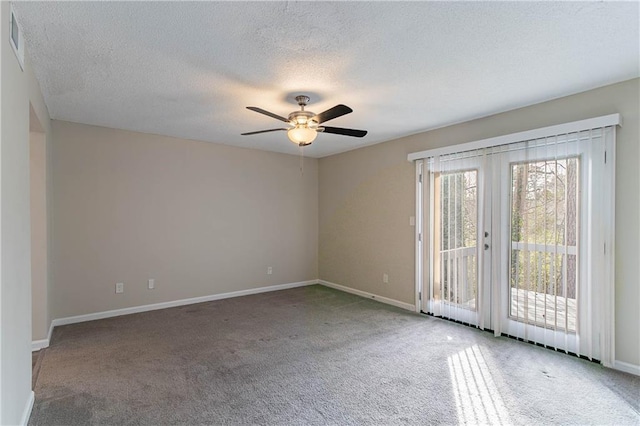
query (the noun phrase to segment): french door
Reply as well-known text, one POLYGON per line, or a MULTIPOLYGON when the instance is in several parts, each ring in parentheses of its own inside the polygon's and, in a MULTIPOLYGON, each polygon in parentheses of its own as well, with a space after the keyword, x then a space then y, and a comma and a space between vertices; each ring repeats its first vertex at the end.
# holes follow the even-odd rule
POLYGON ((419 199, 421 216, 419 270, 422 284, 420 310, 503 334, 601 360, 603 346, 610 354, 611 348, 601 334, 612 319, 607 306, 612 297, 612 283, 607 283, 607 267, 602 250, 607 239, 602 223, 606 222, 605 189, 612 178, 612 168, 606 168, 606 150, 613 142, 613 128, 604 128, 425 158, 419 166, 421 177, 419 199))
MULTIPOLYGON (((499 296, 500 311, 499 328, 501 333, 579 354, 578 339, 578 312, 590 312, 591 317, 599 313, 589 307, 591 299, 587 285, 586 269, 580 270, 580 258, 587 258, 582 242, 587 242, 589 235, 585 220, 589 209, 588 196, 590 180, 583 163, 593 161, 595 154, 588 151, 586 144, 570 141, 563 144, 558 152, 557 147, 544 145, 518 149, 496 156, 491 166, 499 170, 500 182, 493 180, 493 196, 500 198, 492 205, 497 206, 502 238, 495 242, 494 256, 499 256, 495 278, 502 286, 499 296), (583 256, 579 256, 579 249, 583 249, 583 256)), ((591 339, 590 333, 584 333, 584 339, 591 339)), ((592 355, 600 359, 597 353, 592 355)))
POLYGON ((430 256, 428 269, 430 286, 423 310, 428 312, 476 326, 483 326, 489 319, 489 310, 486 306, 489 294, 485 282, 488 278, 485 274, 489 258, 484 251, 486 226, 483 222, 485 201, 485 168, 480 157, 445 159, 434 164, 433 171, 429 173, 427 194, 429 225, 428 239, 430 256))

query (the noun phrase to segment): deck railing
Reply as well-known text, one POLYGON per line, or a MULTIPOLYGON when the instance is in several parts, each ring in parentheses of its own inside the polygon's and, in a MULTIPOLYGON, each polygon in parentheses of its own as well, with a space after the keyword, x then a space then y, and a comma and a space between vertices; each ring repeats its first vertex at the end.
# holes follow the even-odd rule
POLYGON ((443 296, 444 301, 461 305, 471 309, 475 309, 477 290, 477 247, 463 247, 440 251, 443 296))
POLYGON ((575 262, 572 268, 568 268, 569 256, 577 256, 578 250, 576 246, 564 245, 527 243, 514 241, 511 246, 512 250, 522 253, 524 257, 523 267, 528 268, 522 281, 511 279, 509 316, 514 320, 537 325, 542 327, 575 332, 577 311, 576 291, 577 277, 575 273, 575 262))

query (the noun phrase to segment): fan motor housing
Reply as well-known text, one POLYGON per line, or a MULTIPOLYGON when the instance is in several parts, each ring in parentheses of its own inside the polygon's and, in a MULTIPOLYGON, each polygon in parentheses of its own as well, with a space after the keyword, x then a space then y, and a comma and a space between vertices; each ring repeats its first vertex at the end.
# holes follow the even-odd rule
POLYGON ((311 128, 314 128, 318 126, 317 122, 310 119, 316 115, 315 113, 308 111, 295 111, 290 113, 288 117, 289 120, 292 125, 306 125, 311 128))

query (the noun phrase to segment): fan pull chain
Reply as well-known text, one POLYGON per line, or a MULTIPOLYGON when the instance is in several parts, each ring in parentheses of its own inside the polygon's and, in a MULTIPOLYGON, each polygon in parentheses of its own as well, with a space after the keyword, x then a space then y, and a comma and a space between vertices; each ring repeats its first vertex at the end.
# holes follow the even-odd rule
POLYGON ((300 169, 301 177, 302 177, 304 173, 303 172, 303 168, 304 150, 304 146, 301 145, 300 148, 300 169))

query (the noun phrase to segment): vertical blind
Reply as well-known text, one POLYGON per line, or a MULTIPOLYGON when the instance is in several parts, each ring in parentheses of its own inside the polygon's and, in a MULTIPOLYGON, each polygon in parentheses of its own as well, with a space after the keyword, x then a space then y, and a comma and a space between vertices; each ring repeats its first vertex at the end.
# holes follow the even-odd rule
POLYGON ((428 285, 427 309, 430 313, 482 328, 493 329, 496 335, 504 334, 593 359, 608 358, 611 351, 601 333, 612 325, 613 284, 604 259, 605 232, 614 232, 603 225, 609 206, 604 205, 606 182, 613 179, 611 169, 605 167, 606 147, 614 142, 616 127, 608 126, 512 143, 426 157, 424 222, 428 227, 425 251, 425 281, 428 285))

